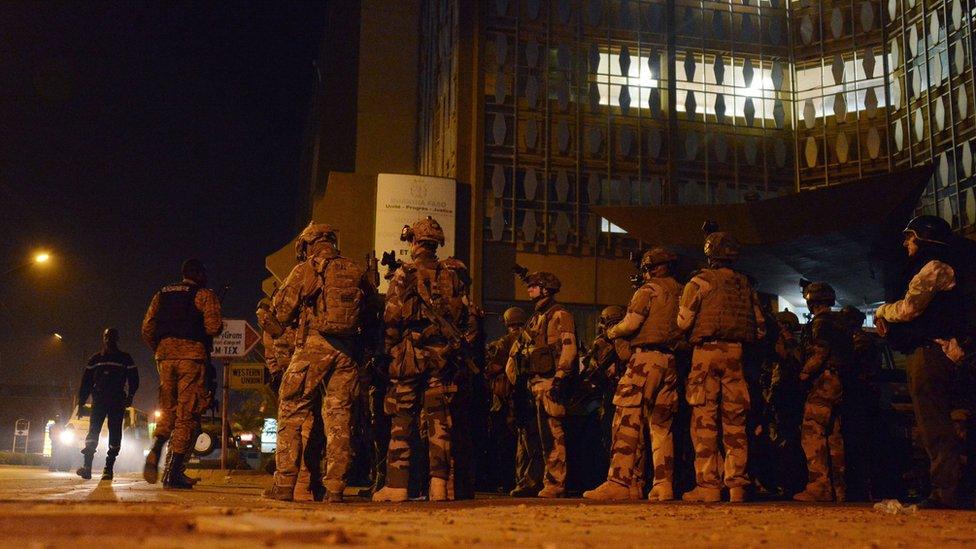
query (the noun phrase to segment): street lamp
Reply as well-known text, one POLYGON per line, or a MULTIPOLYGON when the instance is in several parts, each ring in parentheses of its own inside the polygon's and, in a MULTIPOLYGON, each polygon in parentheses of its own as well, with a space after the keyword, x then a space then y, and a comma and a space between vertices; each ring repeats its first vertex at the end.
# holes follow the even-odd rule
POLYGON ((59 341, 63 341, 63 336, 60 334, 56 332, 52 333, 52 335, 59 341))
POLYGON ((17 266, 4 271, 0 276, 5 276, 13 273, 17 271, 31 266, 32 265, 43 265, 51 262, 52 258, 51 252, 43 251, 38 251, 27 261, 17 266))

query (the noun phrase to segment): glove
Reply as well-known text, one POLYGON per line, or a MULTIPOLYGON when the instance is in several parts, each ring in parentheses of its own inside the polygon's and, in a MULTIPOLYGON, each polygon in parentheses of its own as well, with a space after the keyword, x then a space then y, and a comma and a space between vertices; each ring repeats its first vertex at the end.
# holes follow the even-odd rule
POLYGON ((553 378, 552 387, 550 391, 550 396, 556 403, 563 403, 568 400, 570 385, 565 377, 557 376, 553 378))

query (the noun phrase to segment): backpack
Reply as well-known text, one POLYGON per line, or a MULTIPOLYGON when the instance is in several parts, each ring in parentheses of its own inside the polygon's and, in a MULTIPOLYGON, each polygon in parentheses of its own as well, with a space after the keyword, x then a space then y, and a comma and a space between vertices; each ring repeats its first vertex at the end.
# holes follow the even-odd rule
POLYGON ((343 257, 338 257, 324 261, 318 270, 322 283, 322 289, 318 296, 316 312, 315 328, 324 335, 347 336, 360 334, 362 327, 362 313, 364 308, 365 294, 361 287, 364 270, 353 261, 343 257))

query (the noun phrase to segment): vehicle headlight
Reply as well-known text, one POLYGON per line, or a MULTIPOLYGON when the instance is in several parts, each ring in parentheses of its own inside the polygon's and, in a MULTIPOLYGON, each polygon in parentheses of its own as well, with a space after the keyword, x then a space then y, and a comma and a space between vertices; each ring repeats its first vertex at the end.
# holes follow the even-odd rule
POLYGON ((75 438, 75 434, 73 430, 64 429, 60 432, 59 437, 59 441, 63 444, 70 444, 74 442, 75 438))

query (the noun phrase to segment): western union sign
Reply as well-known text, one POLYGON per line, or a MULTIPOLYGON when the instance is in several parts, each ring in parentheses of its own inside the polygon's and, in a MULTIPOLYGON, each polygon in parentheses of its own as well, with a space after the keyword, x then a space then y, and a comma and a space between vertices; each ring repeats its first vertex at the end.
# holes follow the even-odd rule
POLYGON ((253 389, 260 389, 264 386, 265 373, 265 365, 262 363, 231 363, 229 366, 229 387, 236 390, 253 389))

